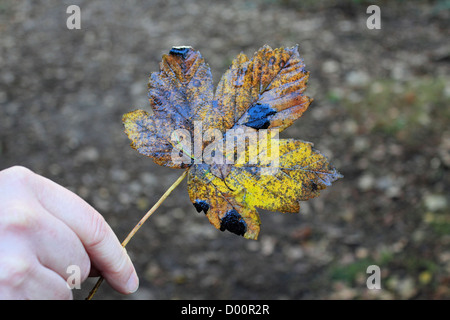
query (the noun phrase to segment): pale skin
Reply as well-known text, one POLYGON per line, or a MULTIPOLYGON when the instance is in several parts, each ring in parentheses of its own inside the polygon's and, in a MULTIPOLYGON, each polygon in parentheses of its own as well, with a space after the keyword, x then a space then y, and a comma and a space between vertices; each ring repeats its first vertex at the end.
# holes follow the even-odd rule
POLYGON ((73 294, 65 281, 72 275, 66 271, 69 265, 76 265, 80 267, 82 282, 90 275, 102 275, 111 286, 120 293, 128 294, 137 290, 139 281, 130 258, 112 230, 100 213, 74 193, 50 180, 23 167, 17 166, 0 171, 0 299, 73 299, 73 294))

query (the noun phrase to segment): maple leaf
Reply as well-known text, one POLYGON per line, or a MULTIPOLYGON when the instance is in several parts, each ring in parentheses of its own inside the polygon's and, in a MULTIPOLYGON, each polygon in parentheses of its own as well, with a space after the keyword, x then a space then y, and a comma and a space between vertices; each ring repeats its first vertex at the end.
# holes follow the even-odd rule
POLYGON ((152 158, 157 164, 173 168, 186 168, 188 172, 188 191, 190 199, 198 212, 203 211, 209 220, 217 229, 230 231, 249 239, 257 239, 261 224, 257 208, 283 212, 299 212, 300 202, 318 196, 321 191, 342 176, 310 143, 291 139, 278 139, 278 134, 300 117, 312 101, 304 92, 309 75, 299 54, 298 47, 273 49, 266 45, 257 51, 251 59, 242 53, 237 56, 222 77, 214 93, 211 70, 199 52, 190 47, 174 47, 162 59, 159 72, 152 73, 149 80, 149 100, 154 113, 138 110, 123 115, 123 122, 132 147, 142 154, 152 158), (249 147, 240 152, 236 140, 247 138, 249 147))

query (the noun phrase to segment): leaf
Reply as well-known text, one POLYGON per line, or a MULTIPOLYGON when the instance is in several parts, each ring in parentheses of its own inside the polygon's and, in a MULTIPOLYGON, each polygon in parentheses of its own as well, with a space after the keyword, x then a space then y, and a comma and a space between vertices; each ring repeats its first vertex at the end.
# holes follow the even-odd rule
POLYGON ((277 128, 281 131, 292 124, 308 107, 311 101, 309 97, 303 95, 309 75, 305 70, 303 61, 299 55, 297 47, 291 48, 281 48, 273 50, 266 45, 257 52, 254 57, 250 60, 242 53, 233 61, 231 66, 223 76, 218 86, 215 96, 219 110, 224 117, 224 128, 228 129, 234 126, 246 124, 256 129, 277 128), (257 118, 261 113, 262 119, 257 118))
POLYGON ((131 146, 140 153, 150 157, 158 164, 174 168, 188 168, 188 194, 196 210, 205 214, 211 223, 219 230, 226 230, 250 239, 257 239, 261 224, 257 208, 283 212, 299 212, 300 202, 318 196, 321 191, 342 176, 329 163, 327 158, 314 149, 311 143, 289 139, 278 139, 278 133, 287 128, 305 112, 312 100, 304 94, 309 75, 298 52, 298 47, 273 49, 265 45, 250 59, 241 52, 222 77, 214 93, 210 69, 199 52, 190 47, 174 47, 163 57, 159 71, 151 74, 149 82, 149 97, 153 114, 138 109, 124 115, 123 120, 126 132, 131 141, 131 146))

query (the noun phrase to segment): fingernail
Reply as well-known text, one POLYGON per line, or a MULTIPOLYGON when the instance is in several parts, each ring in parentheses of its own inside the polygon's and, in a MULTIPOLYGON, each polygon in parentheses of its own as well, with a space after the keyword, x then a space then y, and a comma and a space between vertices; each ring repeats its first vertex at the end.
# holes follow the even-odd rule
POLYGON ((139 285, 139 280, 135 272, 133 272, 133 273, 127 282, 126 287, 129 293, 133 293, 138 289, 139 285))

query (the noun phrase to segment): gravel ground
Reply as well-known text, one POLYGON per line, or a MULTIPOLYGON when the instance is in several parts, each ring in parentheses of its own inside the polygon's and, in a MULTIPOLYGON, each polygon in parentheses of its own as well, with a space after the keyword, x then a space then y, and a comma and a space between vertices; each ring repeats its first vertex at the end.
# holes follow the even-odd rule
MULTIPOLYGON (((161 167, 131 149, 121 123, 122 114, 135 109, 149 109, 146 90, 149 73, 158 70, 161 56, 176 45, 190 45, 200 51, 210 65, 216 84, 234 57, 242 51, 249 55, 265 44, 275 47, 298 45, 311 75, 307 92, 315 101, 303 117, 281 135, 313 142, 345 176, 317 198, 304 203, 300 214, 282 214, 261 211, 262 228, 259 241, 246 240, 231 233, 217 231, 191 206, 184 181, 134 237, 127 248, 140 276, 140 288, 134 295, 122 296, 103 284, 96 299, 450 299, 450 116, 449 112, 450 86, 449 1, 377 1, 381 9, 382 27, 379 31, 366 28, 366 1, 308 1, 301 5, 292 0, 233 1, 21 1, 3 0, 0 5, 0 170, 19 163, 74 191, 100 211, 121 240, 182 172, 161 167), (81 7, 81 30, 68 30, 66 7, 75 3, 81 7), (368 290, 366 268, 373 263, 381 267, 381 290, 368 290)), ((91 279, 73 294, 83 299, 95 281, 91 279)))

